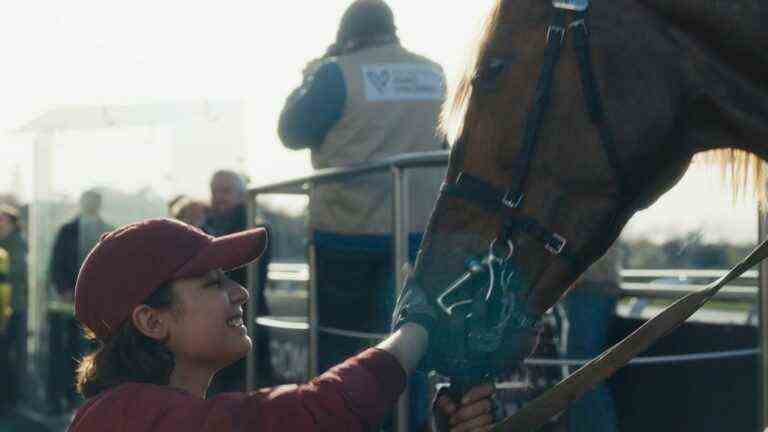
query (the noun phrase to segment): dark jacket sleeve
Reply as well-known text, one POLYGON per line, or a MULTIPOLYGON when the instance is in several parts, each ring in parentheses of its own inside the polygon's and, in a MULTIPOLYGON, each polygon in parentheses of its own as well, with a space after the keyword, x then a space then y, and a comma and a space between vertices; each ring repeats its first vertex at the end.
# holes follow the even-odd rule
POLYGON ((28 268, 27 257, 28 251, 26 243, 19 239, 17 249, 11 253, 10 258, 9 280, 15 297, 22 305, 26 305, 27 301, 27 288, 28 268))
POLYGON ((51 259, 51 274, 58 293, 61 294, 68 291, 74 290, 78 271, 77 265, 78 255, 78 225, 76 221, 63 225, 57 234, 51 259))
POLYGON ((381 423, 387 413, 391 411, 405 387, 406 375, 399 363, 390 353, 376 349, 369 349, 331 369, 305 385, 294 387, 281 387, 262 393, 256 430, 263 431, 293 430, 312 431, 369 431, 381 423))
POLYGON ((342 115, 346 101, 346 88, 342 72, 338 64, 332 60, 328 60, 319 67, 314 73, 307 77, 300 87, 293 91, 287 100, 280 117, 278 132, 283 144, 289 149, 300 149, 317 147, 322 143, 329 130, 338 122, 342 115))

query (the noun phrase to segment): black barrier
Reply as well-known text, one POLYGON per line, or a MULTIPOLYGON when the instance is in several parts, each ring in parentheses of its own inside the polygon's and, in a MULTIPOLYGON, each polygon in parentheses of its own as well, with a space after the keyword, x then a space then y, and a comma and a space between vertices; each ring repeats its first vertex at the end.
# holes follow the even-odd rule
MULTIPOLYGON (((753 351, 745 352, 757 345, 757 337, 752 337, 735 344, 719 343, 718 336, 705 334, 697 336, 702 338, 702 346, 694 348, 690 342, 685 349, 675 350, 665 353, 659 350, 660 345, 648 351, 645 355, 681 355, 696 354, 696 361, 688 356, 683 362, 678 358, 662 360, 664 365, 648 365, 648 361, 643 361, 643 367, 626 368, 616 377, 611 380, 612 384, 620 381, 627 371, 642 370, 639 386, 647 386, 653 383, 653 391, 641 400, 637 398, 634 389, 634 378, 621 382, 621 393, 615 391, 620 405, 622 430, 755 430, 757 422, 757 397, 755 392, 748 394, 755 402, 751 404, 752 411, 743 409, 743 404, 733 411, 746 418, 740 418, 741 423, 735 421, 722 428, 712 427, 721 423, 704 421, 694 428, 687 425, 693 421, 681 421, 679 417, 668 416, 673 422, 668 429, 665 424, 658 424, 659 420, 665 420, 655 414, 659 404, 664 404, 664 409, 679 413, 684 412, 683 418, 696 414, 694 410, 686 408, 676 409, 675 405, 681 405, 677 399, 686 395, 677 394, 676 398, 666 398, 674 392, 667 392, 672 377, 660 378, 654 376, 652 371, 667 368, 678 370, 688 367, 693 367, 694 372, 683 374, 671 375, 678 377, 696 374, 698 370, 707 371, 703 377, 718 373, 721 364, 734 364, 734 371, 740 369, 750 376, 747 380, 755 384, 753 390, 757 389, 757 361, 753 351), (627 420, 627 413, 634 413, 637 407, 643 407, 644 414, 640 418, 647 418, 651 423, 636 422, 642 427, 636 427, 632 420, 627 420), (719 357, 726 355, 731 358, 701 361, 703 357, 697 354, 705 354, 705 358, 714 353, 719 357), (741 424, 750 424, 746 429, 742 428, 741 424), (666 394, 661 399, 658 394, 666 394), (680 364, 668 364, 674 362, 680 364)), ((402 155, 368 164, 322 170, 311 175, 250 190, 251 202, 251 216, 255 215, 255 197, 260 194, 295 194, 304 195, 313 184, 375 172, 390 171, 393 175, 395 186, 395 210, 399 210, 397 204, 403 197, 403 191, 407 191, 407 179, 401 178, 403 168, 410 168, 430 166, 444 166, 447 162, 448 152, 433 152, 421 154, 402 155)), ((695 285, 669 285, 647 286, 652 285, 638 281, 621 284, 625 289, 625 293, 632 297, 675 299, 701 286, 695 285)), ((281 367, 288 368, 292 366, 282 364, 289 358, 296 358, 301 351, 296 340, 286 335, 287 340, 276 346, 281 354, 273 357, 272 361, 279 373, 281 367)), ((757 289, 753 287, 727 287, 717 297, 723 300, 754 301, 757 296, 757 289)), ((315 351, 318 333, 327 329, 322 329, 317 325, 315 309, 311 300, 309 306, 310 323, 303 332, 309 334, 310 348, 310 364, 316 365, 315 351)), ((622 337, 627 335, 630 328, 637 328, 642 321, 629 319, 617 323, 616 330, 622 337)), ((630 314, 636 313, 642 316, 647 302, 633 302, 630 314)), ((705 391, 697 392, 697 388, 706 389, 706 384, 701 387, 693 386, 690 392, 692 396, 702 398, 709 394, 705 391)), ((659 270, 634 270, 636 278, 647 278, 652 273, 659 270)), ((315 285, 310 276, 308 285, 309 298, 316 300, 315 285)), ((404 260, 402 252, 393 270, 396 274, 400 273, 404 260)), ((404 250, 400 230, 396 229, 394 234, 400 245, 399 252, 404 250)), ((535 379, 544 388, 551 385, 549 379, 535 379)), ((697 270, 702 274, 696 277, 714 277, 709 270, 697 270)), ((524 381, 519 374, 509 384, 511 389, 517 391, 514 380, 524 381)), ((677 339, 687 332, 680 330, 666 340, 677 339)), ((546 363, 554 358, 539 358, 540 363, 546 363)), ((311 246, 308 260, 312 263, 313 255, 311 246)), ((542 365, 537 368, 556 369, 551 366, 542 365)), ((707 328, 718 328, 724 324, 706 326, 707 328)), ((753 335, 758 333, 756 329, 749 327, 743 327, 751 329, 753 335)), ((707 406, 713 409, 718 408, 712 404, 707 406)), ((751 313, 748 322, 756 315, 751 313)), ((748 278, 756 278, 757 272, 748 278)), ((733 343, 733 339, 721 341, 733 343)), ((405 226, 401 220, 398 226, 405 226)), ((645 359, 654 362, 658 359, 645 359)), ((526 368, 534 367, 529 363, 526 368)))
MULTIPOLYGON (((620 427, 623 432, 733 431, 758 431, 758 380, 757 357, 753 349, 757 342, 758 328, 754 326, 688 322, 643 353, 643 358, 662 356, 650 363, 642 361, 622 369, 608 381, 617 405, 620 427)), ((510 414, 562 378, 562 367, 557 366, 557 334, 556 323, 550 323, 552 329, 530 364, 506 377, 497 390, 506 413, 510 414)), ((272 363, 280 383, 304 382, 307 378, 307 327, 305 318, 274 319, 262 318, 259 323, 270 326, 272 334, 272 363)), ((640 326, 645 320, 618 317, 615 321, 611 333, 613 342, 617 342, 640 326)), ((560 417, 547 426, 548 430, 555 430, 561 423, 560 417)), ((295 309, 285 303, 282 308, 295 309)))
MULTIPOLYGON (((609 381, 616 401, 620 424, 619 430, 626 432, 673 432, 686 431, 709 432, 721 431, 746 432, 759 430, 758 401, 758 358, 754 356, 742 356, 725 359, 623 368, 609 381)), ((699 352, 738 350, 757 345, 758 328, 752 326, 711 324, 690 321, 659 341, 646 352, 643 356, 665 356, 699 352)), ((645 321, 630 319, 618 319, 612 332, 616 341, 638 328, 645 321)))

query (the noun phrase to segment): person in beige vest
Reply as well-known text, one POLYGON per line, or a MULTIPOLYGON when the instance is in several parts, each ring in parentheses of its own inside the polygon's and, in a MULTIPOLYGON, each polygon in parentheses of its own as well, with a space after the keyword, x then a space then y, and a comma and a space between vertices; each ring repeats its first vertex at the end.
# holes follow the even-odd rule
MULTIPOLYGON (((291 149, 310 149, 313 168, 320 169, 366 163, 405 153, 442 150, 446 146, 436 131, 439 112, 445 93, 445 81, 442 69, 438 64, 401 46, 397 34, 391 9, 381 0, 359 0, 352 3, 343 15, 335 42, 322 57, 310 61, 304 70, 304 82, 289 96, 280 118, 279 134, 284 145, 291 149)), ((351 330, 382 333, 387 331, 394 301, 394 282, 392 254, 392 180, 387 172, 316 186, 311 193, 309 221, 316 250, 316 275, 318 283, 319 318, 321 326, 351 330)), ((444 174, 444 169, 429 168, 410 172, 410 252, 414 258, 444 174)), ((367 341, 334 336, 321 332, 319 344, 321 369, 324 370, 364 347, 367 341)), ((413 409, 416 424, 427 409, 413 409)), ((426 401, 424 397, 416 396, 417 404, 426 401)))

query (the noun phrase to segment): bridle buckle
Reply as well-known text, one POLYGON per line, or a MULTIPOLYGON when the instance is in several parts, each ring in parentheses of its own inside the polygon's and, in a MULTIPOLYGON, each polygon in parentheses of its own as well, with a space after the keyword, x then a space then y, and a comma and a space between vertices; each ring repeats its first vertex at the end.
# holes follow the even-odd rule
POLYGON ((512 195, 512 191, 509 189, 502 199, 502 203, 507 207, 515 209, 518 209, 523 201, 524 195, 523 193, 520 193, 515 199, 512 195))
POLYGON ((582 12, 587 10, 589 6, 589 0, 553 0, 552 3, 555 8, 566 10, 582 12))
POLYGON ((562 44, 564 40, 566 32, 566 29, 563 27, 552 25, 550 25, 547 29, 546 36, 546 40, 548 43, 551 39, 553 33, 559 33, 560 35, 560 43, 562 44))
POLYGON ((480 274, 485 272, 485 262, 479 263, 473 261, 467 264, 468 269, 460 278, 455 281, 444 291, 436 298, 436 303, 446 315, 451 316, 455 308, 460 306, 472 304, 473 300, 461 300, 457 301, 450 305, 447 300, 448 296, 458 291, 471 281, 475 275, 480 274))
POLYGON ((553 239, 558 243, 554 244, 548 241, 545 245, 545 249, 554 255, 560 255, 564 249, 568 241, 562 236, 556 233, 552 234, 553 239))
POLYGON ((589 31, 587 27, 586 22, 584 18, 581 18, 569 24, 568 28, 572 30, 574 30, 580 27, 583 28, 584 32, 585 35, 589 35, 589 31))

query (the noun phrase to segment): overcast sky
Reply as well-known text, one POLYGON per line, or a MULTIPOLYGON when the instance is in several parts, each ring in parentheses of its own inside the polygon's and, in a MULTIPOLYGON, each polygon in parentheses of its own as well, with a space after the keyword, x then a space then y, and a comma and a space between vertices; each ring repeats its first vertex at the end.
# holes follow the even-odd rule
MULTIPOLYGON (((104 104, 111 105, 157 101, 235 99, 247 103, 247 154, 243 167, 258 184, 308 173, 310 169, 306 152, 288 152, 280 146, 275 132, 278 113, 288 93, 298 84, 304 63, 321 54, 333 38, 347 0, 213 1, 155 1, 71 0, 60 2, 25 0, 6 7, 0 17, 0 49, 4 63, 0 84, 0 193, 19 186, 11 172, 20 171, 24 190, 31 189, 32 136, 7 133, 41 113, 60 105, 104 104)), ((695 169, 661 202, 632 221, 627 231, 632 235, 665 236, 682 230, 703 229, 710 237, 744 241, 755 240, 755 207, 748 199, 734 206, 727 190, 721 189, 718 172, 695 169)), ((443 64, 452 83, 465 62, 469 44, 492 0, 455 1, 433 0, 390 0, 404 45, 443 64)), ((152 156, 135 152, 127 156, 116 150, 105 156, 91 154, 67 162, 70 174, 58 180, 57 190, 74 194, 83 188, 105 183, 133 185, 137 178, 159 183, 164 174, 152 164, 141 163, 152 156), (114 167, 101 178, 87 174, 96 161, 114 167)), ((191 181, 203 196, 208 173, 203 173, 191 181)))

